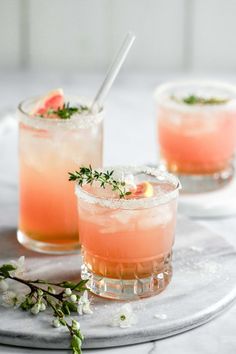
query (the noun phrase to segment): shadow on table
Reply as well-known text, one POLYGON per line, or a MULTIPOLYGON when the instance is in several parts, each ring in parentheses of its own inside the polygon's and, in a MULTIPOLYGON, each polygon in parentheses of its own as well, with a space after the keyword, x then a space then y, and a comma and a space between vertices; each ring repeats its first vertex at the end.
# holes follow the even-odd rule
POLYGON ((16 228, 8 227, 2 227, 0 230, 0 257, 1 263, 5 261, 8 262, 9 260, 16 259, 23 255, 26 257, 29 268, 28 274, 29 274, 31 278, 36 276, 39 278, 45 278, 45 277, 49 280, 55 280, 61 281, 65 280, 80 281, 80 270, 81 260, 80 253, 60 255, 56 255, 44 254, 36 252, 29 250, 24 247, 17 241, 16 234, 16 228))
POLYGON ((35 252, 25 249, 22 245, 21 246, 17 240, 16 235, 16 228, 9 227, 5 227, 0 229, 0 257, 5 256, 14 258, 18 258, 19 257, 23 254, 26 256, 31 256, 36 253, 35 252))

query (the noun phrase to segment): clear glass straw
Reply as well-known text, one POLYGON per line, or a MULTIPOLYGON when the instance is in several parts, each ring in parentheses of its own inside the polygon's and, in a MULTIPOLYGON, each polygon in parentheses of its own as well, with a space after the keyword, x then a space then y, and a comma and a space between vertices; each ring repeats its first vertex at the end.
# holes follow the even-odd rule
POLYGON ((101 106, 102 106, 105 99, 110 90, 111 87, 121 68, 128 54, 128 53, 134 42, 136 37, 135 37, 134 33, 130 32, 128 32, 121 46, 110 67, 109 68, 104 80, 95 97, 93 102, 91 106, 91 111, 96 105, 101 106))

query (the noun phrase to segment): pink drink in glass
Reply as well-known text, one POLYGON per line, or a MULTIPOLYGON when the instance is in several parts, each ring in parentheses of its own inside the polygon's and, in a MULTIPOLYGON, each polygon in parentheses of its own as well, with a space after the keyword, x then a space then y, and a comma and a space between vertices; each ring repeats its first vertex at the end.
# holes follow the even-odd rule
POLYGON ((158 138, 161 157, 168 171, 175 173, 178 175, 182 183, 184 191, 195 192, 216 189, 230 181, 233 175, 233 160, 236 147, 236 88, 230 85, 202 82, 204 83, 197 82, 193 83, 185 83, 167 84, 162 86, 158 89, 156 94, 158 106, 158 138), (200 104, 188 104, 181 102, 181 98, 186 97, 190 94, 208 98, 213 97, 223 98, 222 103, 200 104))
POLYGON ((148 296, 158 293, 164 289, 170 281, 172 273, 171 259, 176 219, 176 209, 179 183, 176 178, 168 174, 164 174, 157 170, 148 168, 124 168, 119 169, 124 175, 132 173, 136 183, 147 181, 152 185, 154 193, 152 197, 132 198, 121 200, 108 191, 101 195, 101 189, 97 185, 81 187, 77 186, 76 191, 78 198, 79 222, 79 228, 83 253, 82 277, 89 280, 88 285, 92 291, 101 296, 120 299, 129 299, 148 296))
POLYGON ((68 171, 77 169, 79 166, 91 164, 93 167, 102 166, 103 127, 103 112, 87 115, 83 114, 73 116, 69 119, 37 117, 30 114, 38 99, 24 101, 19 107, 19 139, 20 185, 19 216, 18 241, 27 247, 40 252, 61 253, 73 252, 80 247, 78 229, 78 221, 76 199, 73 186, 68 180, 68 171))

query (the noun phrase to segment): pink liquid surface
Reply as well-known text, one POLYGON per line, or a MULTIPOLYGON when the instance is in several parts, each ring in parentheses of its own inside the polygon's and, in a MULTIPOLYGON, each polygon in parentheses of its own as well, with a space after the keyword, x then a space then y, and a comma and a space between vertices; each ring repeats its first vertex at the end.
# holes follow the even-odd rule
POLYGON ((134 279, 136 276, 141 278, 162 270, 165 260, 171 253, 174 240, 175 221, 176 211, 176 200, 173 200, 168 203, 145 209, 136 209, 128 210, 107 208, 102 206, 86 203, 85 201, 79 200, 79 226, 81 242, 83 247, 84 261, 90 270, 95 273, 104 277, 128 279, 134 279))
POLYGON ((68 131, 62 128, 56 128, 52 131, 33 129, 21 123, 20 128, 20 187, 19 220, 19 230, 33 240, 51 244, 74 244, 79 242, 78 227, 77 205, 74 190, 74 183, 68 181, 68 171, 74 171, 81 165, 87 165, 100 166, 102 163, 102 134, 100 128, 82 129, 82 131, 68 131))
POLYGON ((168 169, 173 172, 202 174, 213 173, 223 170, 229 166, 234 154, 236 146, 236 111, 227 111, 197 112, 179 112, 166 108, 160 107, 158 113, 158 136, 160 147, 161 156, 164 159, 168 169))

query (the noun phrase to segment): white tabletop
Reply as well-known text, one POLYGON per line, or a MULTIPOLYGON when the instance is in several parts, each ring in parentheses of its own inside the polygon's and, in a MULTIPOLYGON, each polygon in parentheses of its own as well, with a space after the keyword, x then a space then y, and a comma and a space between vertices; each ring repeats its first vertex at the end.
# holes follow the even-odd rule
MULTIPOLYGON (((106 107, 104 163, 108 165, 135 163, 140 164, 157 162, 157 158, 155 138, 155 123, 154 104, 152 96, 155 86, 166 78, 158 78, 153 74, 139 75, 121 76, 113 88, 107 101, 106 107)), ((160 353, 177 354, 211 354, 215 353, 230 354, 235 354, 236 348, 235 328, 236 324, 236 304, 219 317, 203 326, 176 336, 154 342, 126 347, 84 351, 82 353, 93 354, 114 354, 118 353, 127 354, 156 354, 160 353)), ((63 87, 66 92, 79 94, 92 97, 99 85, 102 76, 97 74, 92 76, 81 75, 73 76, 51 74, 17 73, 2 73, 0 83, 0 109, 15 107, 19 101, 29 96, 42 93, 54 88, 63 87)), ((0 168, 0 207, 4 209, 4 217, 0 215, 0 227, 7 226, 17 226, 17 175, 15 146, 10 143, 4 151, 0 149, 0 166, 4 165, 4 169, 0 168), (3 205, 1 201, 8 195, 9 204, 3 205)), ((214 218, 202 220, 205 225, 223 236, 231 243, 236 246, 236 217, 229 218, 214 218)), ((51 350, 41 350, 13 347, 0 345, 0 353, 7 354, 14 353, 21 354, 25 353, 46 354, 59 352, 51 350)), ((5 138, 0 138, 0 146, 5 138)), ((71 353, 63 350, 59 353, 71 353)))

